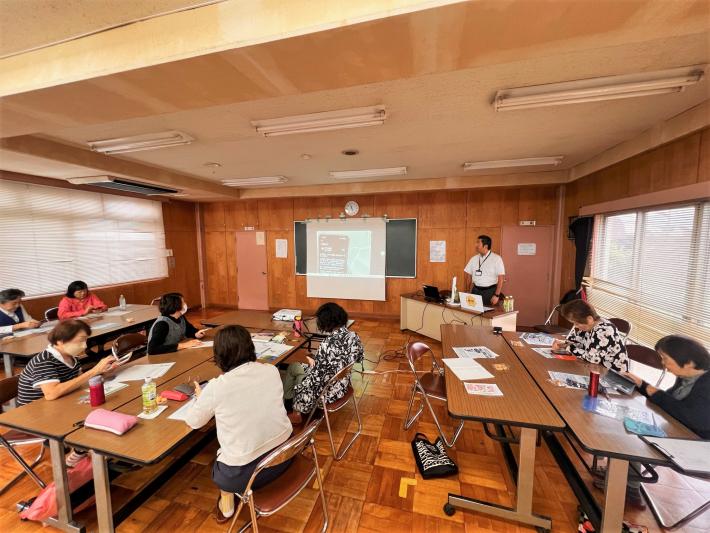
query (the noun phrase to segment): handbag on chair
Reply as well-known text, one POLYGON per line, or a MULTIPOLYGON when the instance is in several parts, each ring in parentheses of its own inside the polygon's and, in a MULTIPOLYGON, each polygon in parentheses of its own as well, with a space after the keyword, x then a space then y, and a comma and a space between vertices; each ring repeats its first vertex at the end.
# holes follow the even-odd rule
POLYGON ((429 479, 454 475, 458 473, 458 467, 447 454, 441 437, 437 438, 436 442, 432 444, 423 433, 417 433, 411 443, 414 456, 418 469, 424 479, 429 479))

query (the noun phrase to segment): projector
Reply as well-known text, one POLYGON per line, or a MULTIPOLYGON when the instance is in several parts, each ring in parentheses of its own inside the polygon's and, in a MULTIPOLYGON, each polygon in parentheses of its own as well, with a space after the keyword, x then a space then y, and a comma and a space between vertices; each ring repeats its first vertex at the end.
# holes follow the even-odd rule
POLYGON ((297 316, 302 316, 302 311, 293 309, 282 309, 275 312, 272 316, 273 320, 280 321, 294 321, 297 316))

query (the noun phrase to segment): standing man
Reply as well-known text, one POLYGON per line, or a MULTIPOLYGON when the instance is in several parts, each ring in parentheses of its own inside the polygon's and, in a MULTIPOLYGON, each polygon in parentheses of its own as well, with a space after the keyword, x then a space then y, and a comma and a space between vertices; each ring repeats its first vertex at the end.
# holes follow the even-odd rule
POLYGON ((471 287, 471 292, 482 296, 484 305, 497 305, 501 296, 501 292, 504 281, 505 270, 502 258, 491 251, 492 239, 486 235, 481 235, 477 237, 476 248, 477 254, 470 259, 465 268, 465 287, 471 287))
POLYGON ((30 329, 38 327, 40 323, 31 317, 22 304, 22 298, 25 295, 23 291, 11 288, 0 291, 0 336, 10 335, 17 330, 30 329))

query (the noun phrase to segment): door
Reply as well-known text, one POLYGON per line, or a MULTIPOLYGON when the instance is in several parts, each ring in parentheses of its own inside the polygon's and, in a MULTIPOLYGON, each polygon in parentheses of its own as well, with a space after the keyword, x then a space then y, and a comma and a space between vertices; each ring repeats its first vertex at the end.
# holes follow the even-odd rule
POLYGON ((265 240, 265 231, 245 231, 236 233, 237 290, 238 298, 238 309, 268 310, 267 260, 265 240))
POLYGON ((502 230, 502 255, 506 272, 506 281, 503 288, 503 293, 514 297, 515 309, 519 311, 517 319, 517 325, 530 326, 543 324, 547 316, 549 308, 552 279, 554 226, 504 226, 502 230))

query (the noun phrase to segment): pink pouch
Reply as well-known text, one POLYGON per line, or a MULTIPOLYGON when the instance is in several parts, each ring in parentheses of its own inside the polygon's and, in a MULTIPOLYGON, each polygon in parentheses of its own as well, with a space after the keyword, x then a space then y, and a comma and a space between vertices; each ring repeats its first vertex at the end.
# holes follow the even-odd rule
POLYGON ((94 409, 86 418, 84 424, 85 427, 111 432, 117 435, 122 435, 135 426, 138 420, 136 416, 129 415, 104 409, 94 409))

